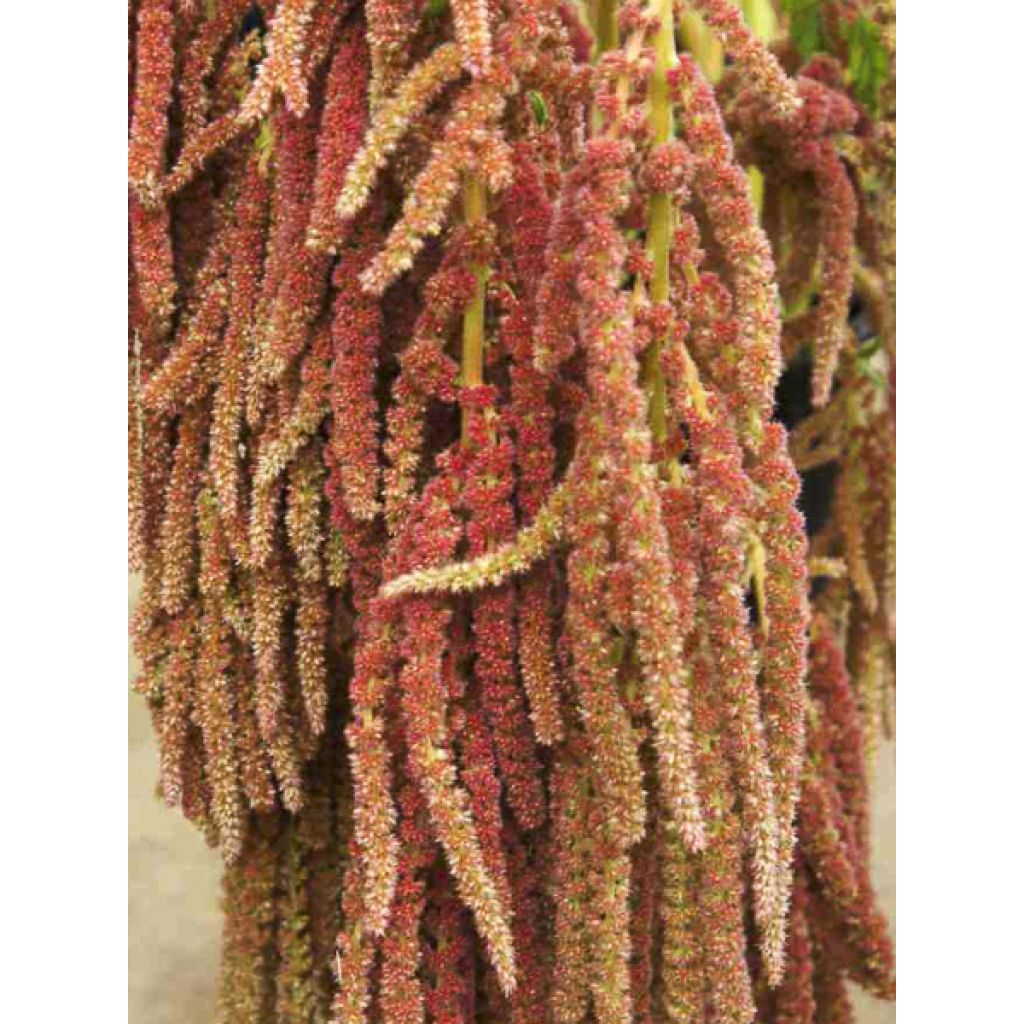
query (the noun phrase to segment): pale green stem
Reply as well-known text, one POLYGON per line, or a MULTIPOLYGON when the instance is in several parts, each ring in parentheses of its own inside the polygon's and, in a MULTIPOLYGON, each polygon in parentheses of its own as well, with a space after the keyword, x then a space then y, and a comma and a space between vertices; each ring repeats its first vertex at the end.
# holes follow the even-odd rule
MULTIPOLYGON (((668 74, 677 64, 673 0, 653 0, 653 12, 658 18, 658 28, 655 38, 655 59, 649 86, 649 119, 654 146, 662 145, 672 140, 675 130, 672 105, 669 94, 668 74)), ((650 291, 651 302, 656 305, 668 302, 670 297, 670 264, 674 228, 671 196, 665 192, 653 192, 649 200, 647 226, 647 248, 653 264, 650 291)), ((668 438, 666 387, 660 359, 665 338, 655 338, 644 353, 642 370, 644 383, 648 393, 650 424, 654 441, 662 445, 668 438)), ((683 353, 690 391, 699 415, 706 415, 706 397, 698 378, 696 367, 685 347, 683 353)), ((696 283, 698 275, 695 267, 688 264, 683 270, 691 285, 696 283)), ((674 477, 678 472, 678 467, 674 461, 666 468, 674 477)))
POLYGON ((619 44, 618 21, 618 0, 596 0, 591 6, 591 17, 595 38, 595 57, 618 48, 619 44))
MULTIPOLYGON (((649 85, 649 118, 654 146, 663 145, 672 139, 674 132, 673 114, 668 92, 667 74, 676 64, 676 54, 672 0, 654 0, 654 11, 660 22, 655 38, 655 61, 649 85)), ((670 261, 673 231, 671 197, 667 192, 654 192, 649 199, 647 226, 647 247, 653 265, 650 289, 650 301, 656 305, 667 303, 670 295, 670 261)), ((660 357, 664 339, 656 337, 643 355, 643 379, 648 392, 650 423, 654 441, 661 444, 668 438, 665 383, 660 364, 660 357)))
MULTIPOLYGON (((483 382, 483 365, 485 334, 485 314, 486 284, 488 269, 485 265, 474 264, 470 267, 475 280, 474 294, 463 314, 463 329, 461 363, 461 385, 466 388, 479 387, 483 382)), ((463 210, 465 223, 469 226, 486 219, 486 188, 480 179, 475 176, 468 176, 463 189, 463 210)), ((462 411, 462 442, 467 444, 469 421, 465 406, 462 411)))

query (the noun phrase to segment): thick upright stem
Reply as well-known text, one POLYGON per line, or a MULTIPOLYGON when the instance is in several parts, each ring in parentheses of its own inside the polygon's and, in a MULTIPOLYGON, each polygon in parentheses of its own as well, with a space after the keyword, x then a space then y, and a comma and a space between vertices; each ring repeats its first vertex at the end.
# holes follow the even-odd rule
MULTIPOLYGON (((485 307, 487 268, 485 264, 473 264, 470 268, 475 279, 474 295, 463 313, 463 330, 461 364, 461 383, 464 388, 478 388, 483 382, 483 365, 485 330, 485 307)), ((483 221, 486 216, 486 189, 482 181, 474 175, 466 179, 463 190, 463 210, 465 223, 471 231, 474 224, 483 221)), ((469 410, 464 404, 461 417, 463 445, 468 442, 469 420, 469 410)))
MULTIPOLYGON (((663 145, 672 139, 674 132, 673 116, 668 87, 668 72, 676 63, 676 52, 672 0, 654 0, 654 12, 659 20, 655 41, 655 61, 649 85, 649 118, 654 146, 663 145)), ((672 241, 672 215, 671 196, 666 192, 653 192, 649 200, 647 228, 647 245, 653 266, 649 298, 654 305, 667 303, 670 293, 670 278, 669 265, 672 241)), ((664 339, 655 338, 643 356, 643 379, 648 392, 651 430, 656 443, 663 444, 668 437, 665 382, 660 365, 660 355, 664 339)))
MULTIPOLYGON (((618 0, 591 0, 589 8, 589 17, 595 40, 592 60, 596 64, 604 54, 619 49, 618 11, 618 0)), ((594 134, 600 131, 603 121, 602 112, 595 106, 590 115, 591 128, 594 134)))
MULTIPOLYGON (((672 0, 653 0, 653 9, 658 18, 658 28, 655 37, 655 59, 649 86, 649 119, 654 146, 662 145, 672 140, 675 131, 672 102, 669 95, 668 74, 677 62, 675 31, 672 0)), ((653 192, 649 200, 647 226, 647 248, 652 261, 650 301, 656 305, 668 302, 670 297, 670 263, 673 239, 673 212, 671 195, 666 192, 653 192)), ((666 338, 655 337, 644 353, 642 367, 643 380, 649 397, 649 420, 654 441, 663 445, 668 436, 666 384, 661 366, 661 353, 666 338)), ((688 387, 694 404, 700 416, 707 416, 706 398, 695 364, 680 340, 688 387)), ((689 262, 683 269, 690 286, 697 284, 697 268, 689 262)), ((670 477, 675 477, 680 469, 673 459, 664 467, 670 477)))
POLYGON ((591 7, 591 17, 595 38, 595 57, 618 48, 619 43, 618 22, 618 0, 593 0, 591 7))
POLYGON ((724 67, 724 56, 722 43, 697 12, 688 11, 681 16, 678 28, 680 40, 683 46, 694 58, 709 81, 716 83, 720 80, 724 67))
POLYGON ((649 87, 649 118, 656 146, 670 141, 674 132, 673 117, 668 88, 668 73, 677 63, 672 0, 653 0, 653 11, 659 21, 654 41, 655 59, 649 87))

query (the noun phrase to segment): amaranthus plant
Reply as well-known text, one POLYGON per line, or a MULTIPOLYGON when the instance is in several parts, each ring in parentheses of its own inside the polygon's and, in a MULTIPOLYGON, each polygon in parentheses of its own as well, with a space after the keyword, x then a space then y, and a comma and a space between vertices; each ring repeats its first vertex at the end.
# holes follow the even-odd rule
POLYGON ((129 482, 131 566, 144 576, 133 632, 160 752, 159 790, 223 852, 225 917, 218 1017, 225 1024, 383 1024, 851 1021, 847 982, 894 997, 893 949, 869 882, 868 766, 879 735, 892 728, 895 636, 895 12, 882 0, 269 0, 132 0, 129 4, 129 482))

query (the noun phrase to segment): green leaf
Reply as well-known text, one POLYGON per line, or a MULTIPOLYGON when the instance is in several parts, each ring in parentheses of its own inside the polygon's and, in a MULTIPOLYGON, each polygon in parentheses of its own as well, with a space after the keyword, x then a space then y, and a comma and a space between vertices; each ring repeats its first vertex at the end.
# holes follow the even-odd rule
POLYGON ((425 12, 426 16, 430 18, 439 18, 447 11, 449 4, 449 0, 428 0, 425 12))
POLYGON ((846 33, 849 53, 847 73, 855 98, 866 107, 871 114, 877 113, 879 94, 880 89, 889 76, 889 57, 881 42, 880 27, 861 14, 849 27, 846 33))
POLYGON ((821 19, 821 0, 783 0, 782 7, 789 18, 790 26, 790 38, 802 60, 806 60, 823 48, 823 35, 821 19))
POLYGON ((543 127, 549 122, 549 114, 547 105, 542 95, 535 91, 528 91, 527 96, 534 118, 539 127, 543 127))

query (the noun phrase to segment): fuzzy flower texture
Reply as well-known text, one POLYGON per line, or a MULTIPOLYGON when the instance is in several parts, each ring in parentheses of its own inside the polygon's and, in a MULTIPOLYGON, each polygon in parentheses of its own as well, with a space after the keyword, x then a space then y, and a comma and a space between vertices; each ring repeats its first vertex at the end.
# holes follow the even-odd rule
POLYGON ((895 628, 895 105, 892 3, 820 0, 800 7, 772 0, 132 0, 129 4, 129 559, 144 583, 132 630, 160 754, 159 789, 224 855, 224 929, 217 1020, 221 1024, 729 1024, 853 1021, 848 984, 894 999, 894 950, 869 880, 868 780, 875 746, 893 728, 895 628))

